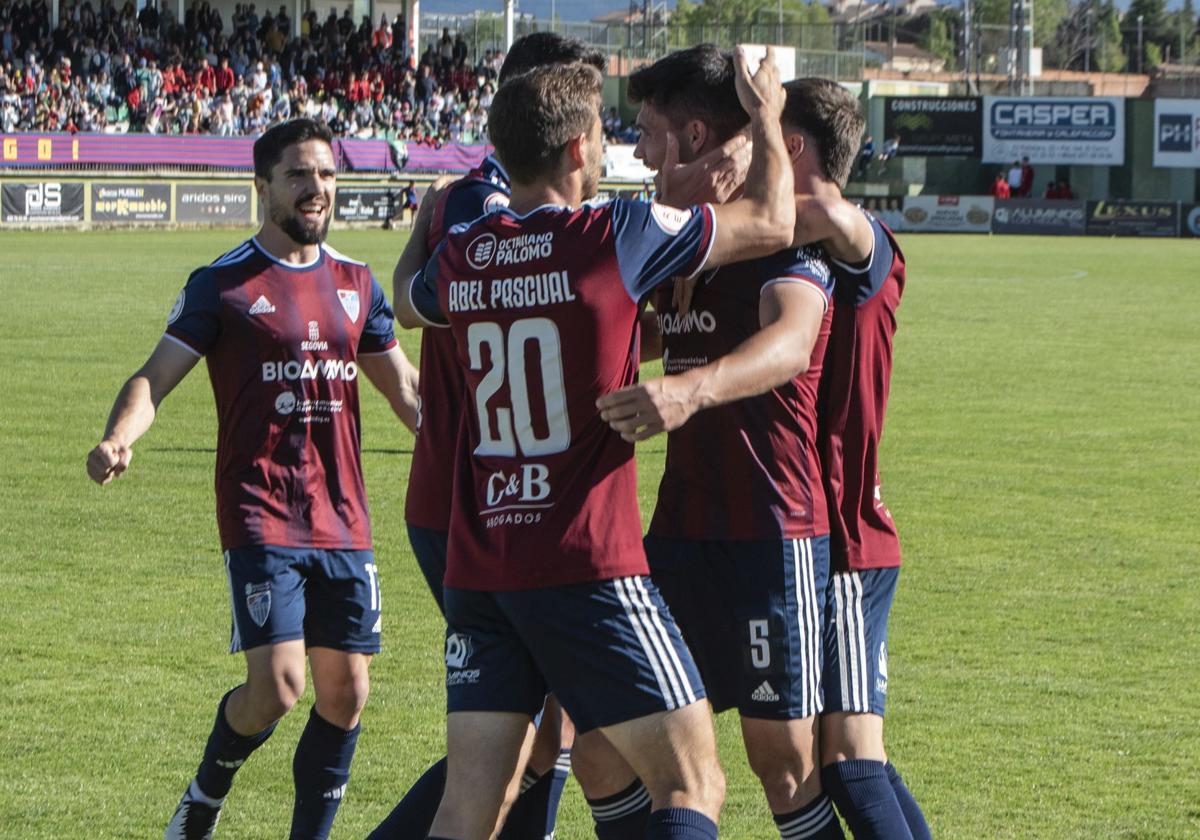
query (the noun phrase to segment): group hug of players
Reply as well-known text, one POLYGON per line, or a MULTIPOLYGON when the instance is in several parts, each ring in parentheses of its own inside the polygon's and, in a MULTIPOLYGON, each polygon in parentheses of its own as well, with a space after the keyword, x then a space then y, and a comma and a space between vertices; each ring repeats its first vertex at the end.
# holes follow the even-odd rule
POLYGON ((165 838, 211 838, 236 771, 304 694, 307 663, 317 698, 294 755, 295 802, 290 838, 326 838, 346 790, 381 627, 379 589, 361 470, 357 375, 364 372, 416 436, 405 515, 412 547, 446 620, 447 756, 428 770, 369 838, 549 839, 568 770, 585 791, 599 840, 716 838, 725 791, 711 714, 737 708, 748 758, 775 820, 754 837, 843 838, 839 813, 857 840, 930 838, 923 814, 883 750, 888 618, 901 560, 896 530, 880 496, 877 463, 905 262, 889 230, 841 197, 864 127, 855 99, 832 81, 810 78, 781 84, 770 53, 752 73, 745 56, 705 45, 675 53, 631 75, 628 95, 640 107, 638 156, 659 173, 659 202, 593 201, 601 172, 603 55, 575 40, 542 32, 513 43, 488 120, 494 156, 463 178, 428 192, 395 272, 391 304, 367 267, 325 245, 337 175, 327 128, 299 119, 271 128, 254 145, 255 178, 266 216, 258 234, 189 277, 157 348, 119 393, 102 440, 87 457, 90 477, 104 485, 123 473, 162 400, 204 356, 218 407, 216 507, 233 608, 232 650, 245 653, 247 680, 223 696, 200 764, 167 827, 165 838), (668 452, 652 521, 642 536, 633 443, 666 431, 668 452), (392 321, 423 330, 419 373, 396 345, 392 321), (664 376, 638 382, 639 360, 661 358, 664 376))

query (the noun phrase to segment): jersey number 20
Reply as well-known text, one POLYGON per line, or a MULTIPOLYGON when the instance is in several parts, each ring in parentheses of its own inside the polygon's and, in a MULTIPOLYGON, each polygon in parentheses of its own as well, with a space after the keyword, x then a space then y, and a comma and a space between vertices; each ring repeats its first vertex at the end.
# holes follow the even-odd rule
POLYGON ((478 385, 475 396, 481 440, 473 452, 481 456, 516 456, 518 451, 525 456, 541 456, 565 451, 570 443, 570 426, 567 412, 560 338, 556 324, 548 318, 526 318, 512 322, 506 338, 503 327, 495 322, 477 322, 470 324, 467 335, 471 369, 478 371, 484 368, 482 348, 487 346, 490 357, 488 367, 478 385), (540 366, 547 433, 544 437, 538 437, 533 423, 526 369, 526 353, 530 343, 535 344, 540 366), (507 382, 511 407, 496 407, 493 425, 487 404, 507 382))

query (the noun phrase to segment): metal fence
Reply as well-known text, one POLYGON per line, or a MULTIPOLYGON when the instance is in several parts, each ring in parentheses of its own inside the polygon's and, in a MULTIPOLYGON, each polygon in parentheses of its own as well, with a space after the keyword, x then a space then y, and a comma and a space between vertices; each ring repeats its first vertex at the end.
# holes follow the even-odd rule
MULTIPOLYGON (((731 48, 740 43, 776 44, 796 48, 796 73, 804 75, 821 75, 842 80, 861 80, 866 61, 864 47, 864 26, 836 23, 802 24, 764 22, 737 26, 702 26, 688 27, 656 23, 648 25, 640 22, 616 23, 595 23, 541 20, 519 16, 514 22, 514 38, 535 32, 551 31, 579 39, 616 57, 620 68, 630 68, 661 57, 671 51, 702 43, 712 43, 723 48, 731 48)), ((421 49, 439 40, 444 29, 463 35, 471 55, 478 58, 490 50, 503 50, 505 45, 505 24, 502 16, 481 13, 473 15, 449 15, 423 14, 420 27, 421 49)))

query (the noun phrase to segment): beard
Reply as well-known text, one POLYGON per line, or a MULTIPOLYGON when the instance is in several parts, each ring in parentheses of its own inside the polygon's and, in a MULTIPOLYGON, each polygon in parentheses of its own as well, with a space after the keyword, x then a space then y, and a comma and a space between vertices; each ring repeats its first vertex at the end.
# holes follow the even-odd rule
MULTIPOLYGON (((300 215, 296 207, 290 208, 271 208, 271 219, 277 226, 295 242, 302 245, 315 245, 320 244, 326 239, 332 216, 328 210, 322 221, 309 222, 300 215)), ((302 204, 310 199, 306 199, 299 204, 302 204)))
POLYGON ((583 172, 582 185, 582 197, 584 201, 590 200, 596 196, 603 165, 603 150, 598 145, 594 159, 589 161, 583 172))

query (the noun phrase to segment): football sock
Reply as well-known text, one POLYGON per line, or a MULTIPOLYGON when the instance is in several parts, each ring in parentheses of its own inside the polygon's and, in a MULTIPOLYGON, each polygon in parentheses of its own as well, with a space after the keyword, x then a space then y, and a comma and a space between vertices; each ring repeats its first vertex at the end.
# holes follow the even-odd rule
POLYGON ((425 771, 383 822, 368 836, 367 840, 424 840, 433 822, 444 792, 446 777, 447 759, 444 757, 425 771))
POLYGON ((323 840, 327 837, 344 794, 350 775, 350 767, 361 727, 357 726, 347 731, 320 718, 314 706, 297 746, 293 762, 293 771, 296 793, 290 840, 323 840))
POLYGON ((499 836, 500 840, 541 840, 554 832, 559 802, 569 774, 569 750, 563 750, 551 771, 539 777, 535 772, 527 770, 522 780, 521 792, 506 818, 503 829, 499 836))
POLYGON ((212 805, 219 805, 230 789, 234 775, 250 754, 267 740, 275 730, 275 723, 255 735, 243 736, 233 730, 225 716, 226 704, 236 687, 224 695, 219 704, 214 725, 207 742, 202 760, 197 772, 194 786, 203 794, 203 800, 212 805))
POLYGON ((645 836, 648 840, 717 840, 718 834, 717 825, 700 812, 685 808, 666 808, 650 813, 645 836))
POLYGON ((909 790, 894 765, 889 762, 885 766, 885 770, 914 840, 932 840, 931 832, 923 814, 922 810, 909 790))
POLYGON ((639 778, 634 780, 631 785, 615 795, 588 801, 595 824, 595 833, 598 840, 643 840, 647 835, 647 828, 651 807, 651 797, 639 778))
POLYGON ((909 840, 913 837, 882 762, 866 760, 846 760, 827 765, 821 771, 822 786, 850 828, 856 840, 909 840))
POLYGON ((844 835, 829 798, 823 794, 815 800, 795 811, 781 815, 774 815, 774 820, 779 830, 782 840, 843 840, 844 835))

